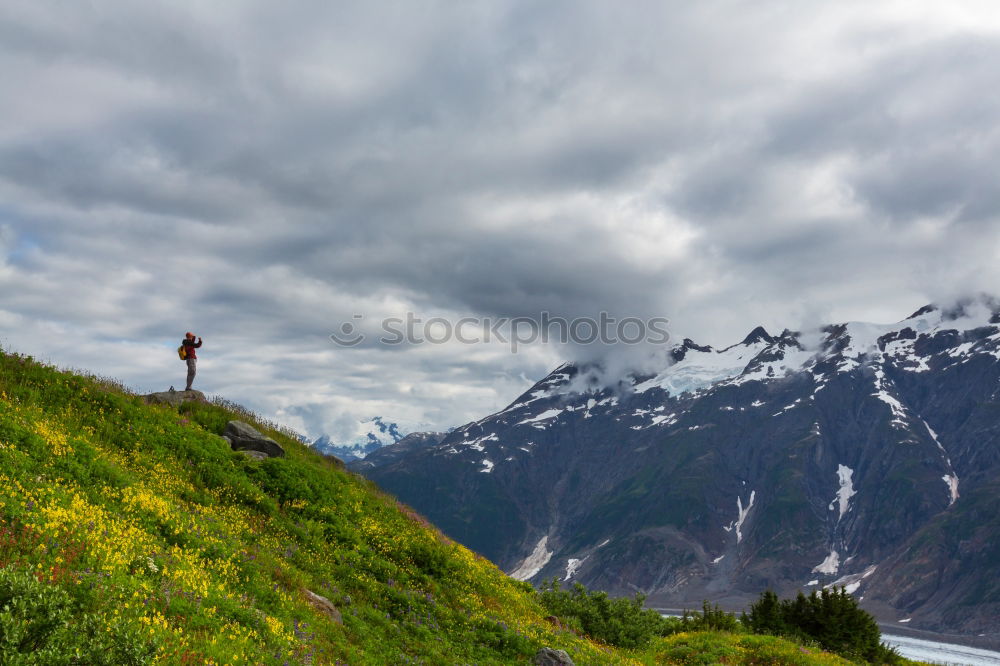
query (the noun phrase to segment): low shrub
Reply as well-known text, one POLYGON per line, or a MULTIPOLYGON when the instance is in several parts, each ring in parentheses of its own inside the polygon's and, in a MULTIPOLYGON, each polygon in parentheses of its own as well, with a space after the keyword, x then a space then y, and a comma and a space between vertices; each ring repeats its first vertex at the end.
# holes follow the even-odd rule
POLYGON ((657 611, 643 608, 645 597, 639 593, 633 598, 609 598, 605 592, 590 591, 578 582, 569 589, 562 589, 558 579, 554 578, 542 584, 539 594, 542 605, 548 612, 562 620, 571 627, 579 630, 591 637, 611 645, 626 648, 640 648, 646 646, 653 637, 668 635, 682 629, 682 624, 680 619, 663 617, 657 611))
POLYGON ((140 638, 137 634, 110 623, 94 614, 83 612, 78 603, 61 587, 41 582, 31 573, 8 568, 0 569, 0 663, 21 666, 37 665, 54 666, 64 665, 125 666, 152 663, 156 650, 155 644, 140 638))
POLYGON ((685 611, 681 619, 681 626, 684 631, 716 631, 739 632, 742 628, 740 621, 733 614, 723 611, 716 605, 710 605, 708 601, 703 601, 702 613, 685 611))
POLYGON ((811 666, 815 665, 848 666, 851 662, 838 656, 811 647, 807 647, 776 636, 707 631, 703 632, 684 632, 661 639, 654 645, 654 659, 656 664, 674 664, 688 666, 716 664, 780 664, 790 666, 811 666))

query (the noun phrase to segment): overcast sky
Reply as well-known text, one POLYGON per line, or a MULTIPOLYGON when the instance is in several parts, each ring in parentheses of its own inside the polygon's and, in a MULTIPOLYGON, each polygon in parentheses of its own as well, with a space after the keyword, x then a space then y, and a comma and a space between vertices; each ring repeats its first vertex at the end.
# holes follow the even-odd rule
POLYGON ((737 342, 758 323, 773 330, 841 320, 897 321, 927 302, 977 290, 1000 291, 1000 8, 994 0, 602 2, 49 2, 6 0, 0 14, 0 343, 55 363, 115 376, 141 391, 182 387, 184 368, 173 352, 187 329, 204 336, 197 387, 241 402, 306 433, 349 438, 360 419, 380 414, 409 428, 447 428, 499 409, 562 360, 595 355, 594 348, 530 345, 514 354, 500 344, 382 346, 373 335, 383 317, 538 316, 543 310, 562 316, 667 317, 673 334, 717 346, 737 342), (328 337, 348 320, 370 336, 354 348, 337 347, 328 337))

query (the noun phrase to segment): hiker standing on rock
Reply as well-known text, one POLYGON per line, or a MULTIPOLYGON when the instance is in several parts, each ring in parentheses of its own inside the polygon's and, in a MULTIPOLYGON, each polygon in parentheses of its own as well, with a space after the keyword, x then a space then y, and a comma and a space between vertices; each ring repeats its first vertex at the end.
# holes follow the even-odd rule
POLYGON ((186 362, 187 366, 187 377, 186 390, 191 390, 196 373, 197 357, 195 349, 202 347, 202 340, 199 336, 196 343, 194 333, 187 332, 185 338, 182 342, 183 358, 186 362))

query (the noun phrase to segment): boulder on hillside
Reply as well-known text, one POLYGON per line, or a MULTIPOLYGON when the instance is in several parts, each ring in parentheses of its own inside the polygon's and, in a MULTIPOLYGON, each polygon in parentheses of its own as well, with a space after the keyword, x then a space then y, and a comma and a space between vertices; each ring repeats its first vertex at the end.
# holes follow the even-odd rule
POLYGON ((261 459, 265 457, 284 457, 285 453, 282 447, 275 441, 263 435, 251 426, 241 421, 234 420, 227 423, 222 436, 228 441, 233 450, 243 452, 247 455, 256 459, 261 459))
POLYGON ((312 606, 329 617, 337 624, 343 624, 342 614, 330 600, 323 596, 315 593, 305 588, 304 592, 307 600, 312 606))
POLYGON ((574 666, 574 663, 566 651, 543 647, 537 652, 533 663, 537 666, 574 666))
POLYGON ((195 401, 200 402, 207 402, 205 395, 201 391, 195 390, 189 390, 177 391, 172 388, 167 391, 150 393, 141 397, 146 404, 155 405, 169 405, 176 408, 185 402, 195 401))

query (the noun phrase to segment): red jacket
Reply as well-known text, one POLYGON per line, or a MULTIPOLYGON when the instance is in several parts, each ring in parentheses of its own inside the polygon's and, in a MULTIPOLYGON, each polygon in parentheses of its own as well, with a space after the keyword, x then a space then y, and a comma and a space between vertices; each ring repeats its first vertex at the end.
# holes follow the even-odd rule
POLYGON ((192 340, 185 338, 182 342, 182 344, 185 348, 186 354, 186 358, 194 359, 198 358, 196 354, 195 349, 202 346, 202 341, 200 337, 196 343, 192 340))

